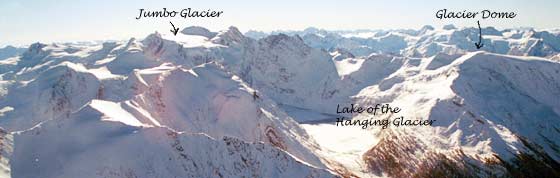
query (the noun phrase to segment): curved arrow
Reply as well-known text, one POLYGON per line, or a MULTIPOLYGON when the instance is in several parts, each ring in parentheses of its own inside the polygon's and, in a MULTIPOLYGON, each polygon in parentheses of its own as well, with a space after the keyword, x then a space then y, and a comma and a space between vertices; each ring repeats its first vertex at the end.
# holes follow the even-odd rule
POLYGON ((476 48, 479 49, 483 47, 484 45, 482 42, 482 33, 479 21, 477 21, 479 30, 479 42, 477 43, 475 43, 476 48))
POLYGON ((172 26, 172 30, 169 30, 176 36, 179 30, 179 28, 175 28, 175 27, 171 21, 170 23, 172 26))

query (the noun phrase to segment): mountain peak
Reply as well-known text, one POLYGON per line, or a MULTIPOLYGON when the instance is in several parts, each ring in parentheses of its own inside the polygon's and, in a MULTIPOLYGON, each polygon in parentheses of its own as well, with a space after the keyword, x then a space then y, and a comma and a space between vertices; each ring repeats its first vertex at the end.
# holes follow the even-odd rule
POLYGON ((27 49, 31 51, 38 50, 39 50, 47 46, 48 45, 43 43, 37 42, 32 44, 31 44, 29 48, 27 49))
POLYGON ((425 25, 420 29, 423 30, 434 30, 434 27, 430 25, 425 25))
POLYGON ((452 30, 457 28, 452 24, 446 24, 448 25, 444 25, 443 28, 445 30, 452 30))
POLYGON ((298 35, 290 36, 283 33, 280 33, 276 35, 271 35, 262 39, 272 45, 275 45, 283 43, 288 43, 300 45, 306 45, 302 38, 298 35))
POLYGON ((190 26, 185 28, 180 32, 187 35, 194 35, 207 37, 209 39, 214 38, 217 34, 216 32, 212 32, 207 29, 203 27, 197 26, 190 26))
POLYGON ((43 43, 37 42, 32 44, 31 44, 27 50, 27 51, 23 53, 23 59, 27 59, 32 58, 37 55, 44 54, 45 52, 44 48, 48 45, 43 43))
POLYGON ((0 48, 1 49, 7 49, 12 50, 17 48, 11 45, 8 45, 2 48, 0 48))
POLYGON ((219 32, 211 41, 215 43, 216 43, 228 46, 233 44, 237 44, 241 43, 245 40, 245 36, 235 27, 233 26, 231 26, 227 29, 229 30, 219 32))

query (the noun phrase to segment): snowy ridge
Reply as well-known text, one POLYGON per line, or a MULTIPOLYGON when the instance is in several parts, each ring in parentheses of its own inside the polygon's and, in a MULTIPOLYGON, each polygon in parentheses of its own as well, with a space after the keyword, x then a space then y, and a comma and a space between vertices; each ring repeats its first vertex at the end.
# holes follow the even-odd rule
POLYGON ((220 139, 215 139, 204 134, 195 134, 179 133, 163 127, 155 127, 147 128, 131 126, 120 122, 103 121, 99 118, 104 114, 89 106, 72 115, 70 119, 53 120, 27 131, 14 134, 15 150, 11 158, 12 175, 26 177, 73 177, 77 175, 91 177, 172 177, 176 176, 187 177, 232 177, 250 176, 279 177, 301 175, 313 177, 332 177, 329 172, 302 164, 286 153, 267 145, 260 143, 248 143, 235 138, 227 137, 220 139))
MULTIPOLYGON (((547 61, 546 59, 536 59, 505 56, 476 52, 460 57, 450 64, 434 70, 418 69, 420 73, 414 76, 408 76, 406 80, 394 85, 389 89, 382 91, 378 85, 362 90, 358 96, 363 104, 385 102, 393 103, 410 109, 404 111, 406 116, 416 118, 437 119, 436 124, 432 127, 410 128, 402 127, 379 131, 384 139, 365 154, 364 158, 372 170, 383 170, 388 162, 376 156, 390 154, 403 161, 401 167, 391 167, 389 173, 395 176, 403 175, 401 170, 410 170, 405 166, 413 166, 419 170, 425 168, 433 170, 444 164, 451 164, 449 159, 465 160, 479 166, 460 165, 458 170, 438 170, 442 171, 455 171, 456 176, 475 171, 473 176, 504 175, 516 175, 514 167, 502 170, 493 168, 495 162, 517 160, 516 166, 530 166, 519 155, 528 154, 554 168, 556 163, 548 163, 547 159, 558 160, 560 155, 556 150, 560 140, 553 136, 558 134, 559 102, 547 96, 559 96, 560 79, 557 74, 560 69, 560 64, 547 61), (425 156, 415 159, 391 151, 400 145, 410 145, 406 150, 417 150, 425 156), (416 135, 437 135, 441 137, 421 137, 416 135), (533 144, 540 145, 536 151, 533 144), (439 154, 456 156, 446 157, 439 154), (377 93, 374 98, 370 93, 377 93), (430 162, 433 158, 437 162, 430 162), (410 93, 423 93, 418 95, 410 93)), ((554 171, 543 169, 543 174, 555 175, 554 171)), ((414 174, 422 175, 423 171, 414 174)))

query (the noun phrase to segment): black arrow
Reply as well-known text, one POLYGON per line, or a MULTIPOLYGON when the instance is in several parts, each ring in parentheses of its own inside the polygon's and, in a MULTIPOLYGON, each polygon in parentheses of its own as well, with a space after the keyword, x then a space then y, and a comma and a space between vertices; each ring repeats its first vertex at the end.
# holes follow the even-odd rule
POLYGON ((169 30, 176 36, 179 30, 179 28, 175 28, 175 27, 171 21, 170 23, 172 26, 172 30, 169 30))
POLYGON ((476 48, 479 49, 483 47, 484 45, 482 42, 482 33, 479 21, 477 21, 479 29, 479 42, 477 43, 475 43, 476 48))

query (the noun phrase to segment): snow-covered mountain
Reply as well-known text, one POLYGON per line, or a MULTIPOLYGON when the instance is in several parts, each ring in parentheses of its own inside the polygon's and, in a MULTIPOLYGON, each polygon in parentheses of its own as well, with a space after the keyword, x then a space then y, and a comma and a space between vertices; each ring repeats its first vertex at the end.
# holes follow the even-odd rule
MULTIPOLYGON (((473 44, 478 41, 479 32, 478 28, 457 28, 452 25, 446 25, 441 28, 435 28, 431 26, 425 26, 418 30, 407 29, 385 30, 329 31, 310 28, 300 31, 274 31, 269 34, 285 33, 302 36, 305 42, 312 47, 317 48, 322 48, 331 51, 338 48, 346 49, 356 56, 366 56, 372 53, 391 54, 397 54, 412 57, 429 57, 438 53, 455 54, 463 54, 477 50, 473 44)), ((556 31, 539 31, 527 28, 498 30, 492 27, 486 27, 482 29, 484 47, 480 50, 501 54, 506 54, 524 56, 537 56, 549 58, 560 53, 560 37, 556 31)), ((252 38, 259 39, 269 33, 251 31, 245 34, 252 38)))
MULTIPOLYGON (((426 26, 418 30, 380 30, 330 31, 313 28, 299 31, 265 33, 252 31, 243 35, 235 26, 215 33, 202 27, 187 27, 176 35, 153 33, 142 39, 86 45, 77 43, 31 44, 25 51, 0 60, 0 166, 4 175, 14 177, 334 177, 378 177, 426 177, 444 175, 486 177, 497 176, 514 177, 559 176, 560 80, 560 36, 555 32, 520 29, 497 30, 491 27, 483 28, 484 46, 479 52, 473 45, 478 39, 478 29, 447 26, 440 29, 426 26), (334 127, 337 106, 352 103, 364 106, 387 102, 403 108, 402 115, 408 118, 437 120, 431 127, 368 127, 334 127)), ((345 115, 356 120, 372 117, 367 114, 345 115)))
POLYGON ((380 83, 363 89, 357 96, 358 103, 365 105, 376 103, 390 103, 407 108, 402 115, 412 118, 422 118, 436 121, 432 127, 395 127, 377 132, 381 140, 362 156, 369 170, 380 173, 384 172, 396 177, 412 175, 421 176, 436 173, 444 175, 449 174, 460 176, 489 176, 494 175, 520 177, 533 177, 538 175, 557 176, 559 154, 557 150, 560 113, 558 98, 560 89, 560 64, 541 58, 532 58, 505 56, 482 52, 475 52, 460 57, 448 64, 434 68, 429 66, 438 58, 427 59, 416 66, 405 67, 380 83), (390 87, 382 87, 385 81, 392 83, 390 87), (404 79, 395 83, 393 77, 399 77, 404 79), (393 161, 399 162, 396 166, 393 161))
POLYGON ((143 125, 123 109, 101 100, 92 100, 91 103, 71 115, 66 119, 51 120, 27 130, 13 133, 13 151, 10 156, 11 176, 16 177, 74 177, 78 176, 93 177, 289 177, 298 176, 321 177, 333 177, 331 173, 323 169, 317 168, 299 161, 288 153, 270 145, 256 142, 247 142, 234 137, 225 136, 220 138, 212 137, 203 133, 194 133, 178 132, 166 127, 159 127, 143 125))
MULTIPOLYGON (((8 155, 7 172, 14 177, 72 177, 80 175, 119 177, 126 176, 140 177, 169 176, 191 177, 234 176, 280 177, 305 174, 314 177, 334 176, 312 151, 317 145, 296 122, 276 106, 275 102, 251 87, 216 62, 194 65, 202 62, 181 55, 195 51, 208 49, 198 46, 189 46, 195 40, 207 41, 201 37, 185 35, 185 42, 168 40, 156 33, 141 41, 133 39, 126 43, 105 43, 99 46, 68 52, 72 46, 57 44, 48 45, 39 43, 34 44, 13 64, 7 64, 10 70, 2 74, 1 127, 13 141, 6 145, 14 149, 8 155), (97 157, 92 161, 83 160, 92 156, 97 157), (165 162, 152 162, 155 157, 165 162), (113 141, 118 145, 104 145, 113 141), (144 147, 143 151, 135 152, 139 147, 144 147), (119 154, 128 149, 130 154, 119 154), (220 158, 209 162, 210 157, 220 158), (91 152, 78 151, 85 148, 91 152), (184 139, 185 144, 177 143, 184 139)), ((208 41, 208 46, 222 46, 208 41)), ((222 36, 217 36, 224 40, 231 40, 222 36)))
POLYGON ((22 47, 6 46, 4 48, 0 48, 0 60, 6 59, 8 58, 17 56, 25 52, 26 48, 22 47))

